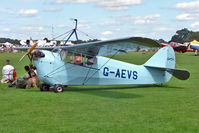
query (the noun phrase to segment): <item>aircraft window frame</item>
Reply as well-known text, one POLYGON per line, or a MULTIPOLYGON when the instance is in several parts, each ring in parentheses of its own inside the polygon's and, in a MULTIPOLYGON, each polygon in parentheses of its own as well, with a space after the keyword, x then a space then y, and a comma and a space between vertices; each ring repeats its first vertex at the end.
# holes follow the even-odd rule
POLYGON ((62 61, 65 61, 68 53, 68 51, 64 50, 63 49, 60 53, 60 57, 62 61))
POLYGON ((88 66, 92 65, 97 64, 97 60, 96 56, 92 56, 80 53, 70 51, 64 50, 63 50, 60 55, 61 55, 61 60, 67 63, 68 63, 84 66, 88 66))

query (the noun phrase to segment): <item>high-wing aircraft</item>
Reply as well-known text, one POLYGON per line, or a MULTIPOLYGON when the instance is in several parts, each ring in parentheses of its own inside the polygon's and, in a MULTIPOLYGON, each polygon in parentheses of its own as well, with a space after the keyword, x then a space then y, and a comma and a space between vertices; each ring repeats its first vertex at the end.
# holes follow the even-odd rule
POLYGON ((169 45, 170 46, 176 51, 182 53, 188 52, 187 51, 187 46, 183 45, 184 44, 179 44, 177 43, 174 45, 170 43, 161 43, 161 46, 164 47, 169 45))
POLYGON ((37 69, 37 73, 40 80, 45 83, 40 86, 41 91, 49 90, 49 87, 53 89, 55 93, 56 92, 63 92, 65 86, 72 85, 113 85, 154 84, 162 84, 169 81, 172 75, 177 78, 183 80, 188 79, 190 75, 188 71, 179 69, 175 69, 175 55, 174 51, 172 47, 168 46, 162 48, 145 63, 142 65, 136 65, 112 59, 116 54, 122 54, 133 51, 151 49, 151 48, 160 47, 159 43, 153 40, 147 38, 135 37, 131 37, 127 38, 111 40, 93 42, 69 46, 63 46, 55 47, 53 51, 51 47, 38 47, 36 42, 31 48, 23 47, 19 47, 14 49, 21 50, 29 50, 21 59, 22 60, 27 54, 34 63, 37 69), (110 55, 110 58, 105 57, 103 56, 110 55))

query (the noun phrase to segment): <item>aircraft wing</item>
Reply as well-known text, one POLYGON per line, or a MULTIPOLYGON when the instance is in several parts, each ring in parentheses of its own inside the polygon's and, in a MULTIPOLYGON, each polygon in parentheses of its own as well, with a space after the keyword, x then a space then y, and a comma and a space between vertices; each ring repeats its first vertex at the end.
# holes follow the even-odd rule
POLYGON ((70 46, 64 47, 66 46, 59 47, 62 49, 66 49, 66 50, 78 53, 81 53, 94 56, 98 55, 101 56, 119 54, 123 54, 127 52, 140 50, 144 50, 156 47, 161 47, 161 45, 157 42, 153 40, 147 38, 135 37, 128 37, 130 38, 117 39, 113 40, 101 41, 87 43, 76 45, 70 46))
MULTIPOLYGON (((27 51, 27 50, 31 48, 32 47, 22 46, 24 47, 21 46, 19 47, 14 47, 15 50, 27 51)), ((41 50, 39 49, 44 50, 51 50, 55 48, 56 47, 36 47, 33 49, 38 49, 41 50)))
MULTIPOLYGON (((59 49, 63 49, 68 51, 71 52, 80 53, 93 56, 98 56, 96 55, 102 56, 118 54, 123 54, 127 52, 133 51, 150 49, 156 47, 161 47, 161 45, 157 42, 151 39, 139 37, 130 37, 128 38, 118 39, 103 41, 92 42, 80 44, 79 45, 67 46, 49 47, 36 47, 35 49, 51 50, 55 48, 59 49)), ((19 50, 26 50, 30 48, 28 47, 17 47, 14 49, 19 50)))

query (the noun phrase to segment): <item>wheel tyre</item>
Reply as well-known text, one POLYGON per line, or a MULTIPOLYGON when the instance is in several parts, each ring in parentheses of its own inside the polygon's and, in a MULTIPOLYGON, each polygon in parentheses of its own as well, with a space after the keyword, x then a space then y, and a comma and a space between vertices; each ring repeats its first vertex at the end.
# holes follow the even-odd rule
POLYGON ((64 87, 61 85, 55 85, 54 89, 53 89, 55 93, 59 93, 64 91, 64 87))
POLYGON ((40 85, 40 91, 49 91, 49 85, 45 84, 41 84, 43 85, 40 85))

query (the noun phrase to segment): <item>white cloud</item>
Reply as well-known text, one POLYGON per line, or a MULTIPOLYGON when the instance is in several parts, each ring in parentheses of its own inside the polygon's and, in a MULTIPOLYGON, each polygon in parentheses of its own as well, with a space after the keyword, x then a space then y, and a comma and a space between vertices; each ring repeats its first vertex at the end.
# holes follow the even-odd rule
POLYGON ((122 29, 119 28, 115 29, 115 31, 122 31, 120 30, 122 29))
POLYGON ((20 28, 23 30, 28 31, 44 31, 44 27, 42 26, 24 26, 20 28))
POLYGON ((121 23, 121 22, 113 20, 109 20, 105 21, 99 24, 102 26, 111 26, 120 25, 121 23))
POLYGON ((170 31, 174 31, 175 29, 174 28, 164 27, 158 27, 160 28, 155 28, 155 31, 161 31, 159 32, 170 31))
POLYGON ((134 23, 135 24, 143 24, 150 23, 150 21, 148 20, 144 20, 146 19, 138 18, 140 19, 136 19, 134 23))
POLYGON ((138 5, 142 4, 142 0, 58 0, 50 2, 53 4, 79 4, 94 3, 96 4, 96 6, 105 8, 107 10, 111 11, 115 11, 128 10, 129 6, 134 5, 138 5))
POLYGON ((190 10, 198 10, 199 8, 199 0, 195 1, 189 2, 185 2, 176 4, 175 8, 177 9, 190 10))
POLYGON ((196 23, 193 23, 189 26, 192 28, 199 28, 199 22, 194 22, 196 23))
POLYGON ((35 16, 40 12, 36 9, 23 9, 19 10, 19 15, 26 17, 31 17, 35 16))
POLYGON ((114 33, 110 31, 104 31, 106 32, 102 32, 101 34, 107 36, 105 35, 110 35, 114 33))
POLYGON ((81 4, 93 2, 96 2, 98 0, 57 0, 50 2, 53 4, 81 4))
POLYGON ((60 25, 55 26, 58 28, 66 28, 67 26, 62 24, 60 25))
POLYGON ((146 37, 146 34, 144 33, 136 33, 132 35, 135 37, 146 37))
POLYGON ((176 17, 177 20, 183 21, 187 21, 194 20, 198 19, 199 15, 199 0, 196 1, 186 2, 176 4, 175 7, 175 9, 181 10, 185 12, 186 13, 181 14, 177 16, 176 17))
POLYGON ((79 20, 78 22, 77 29, 84 30, 82 31, 89 30, 91 27, 88 21, 86 20, 79 20))
POLYGON ((11 30, 8 28, 4 28, 3 31, 8 32, 11 30))
POLYGON ((112 6, 106 6, 105 9, 111 11, 117 11, 128 10, 128 6, 116 6, 118 7, 112 6))
POLYGON ((36 28, 38 28, 38 31, 43 31, 44 29, 44 27, 40 26, 36 28))
POLYGON ((97 6, 103 7, 107 10, 114 11, 127 10, 129 6, 134 5, 138 5, 142 4, 142 1, 140 0, 99 0, 97 4, 97 6))
POLYGON ((91 28, 89 24, 85 24, 82 23, 78 24, 78 29, 82 29, 87 30, 91 28))
POLYGON ((192 14, 186 13, 184 14, 183 14, 176 16, 176 19, 182 21, 194 20, 197 19, 198 15, 199 16, 198 14, 192 14))
POLYGON ((160 15, 158 14, 154 14, 156 15, 150 15, 142 17, 139 16, 135 18, 134 24, 150 24, 154 23, 156 19, 160 17, 160 15))
MULTIPOLYGON (((85 23, 83 24, 88 23, 88 20, 80 20, 77 22, 81 23, 85 23)), ((72 17, 71 19, 73 20, 72 17)))
POLYGON ((132 24, 138 25, 139 23, 139 25, 143 24, 141 25, 146 24, 152 24, 156 22, 159 17, 160 19, 160 14, 153 14, 151 15, 143 16, 139 16, 123 15, 124 16, 120 15, 114 16, 113 15, 112 20, 108 20, 101 23, 99 24, 102 26, 116 26, 120 25, 124 26, 122 25, 127 24, 133 25, 132 24))
POLYGON ((10 14, 10 15, 14 14, 14 13, 13 9, 7 8, 0 8, 0 12, 10 14))
POLYGON ((44 11, 47 12, 58 12, 62 10, 61 8, 45 8, 44 11))

